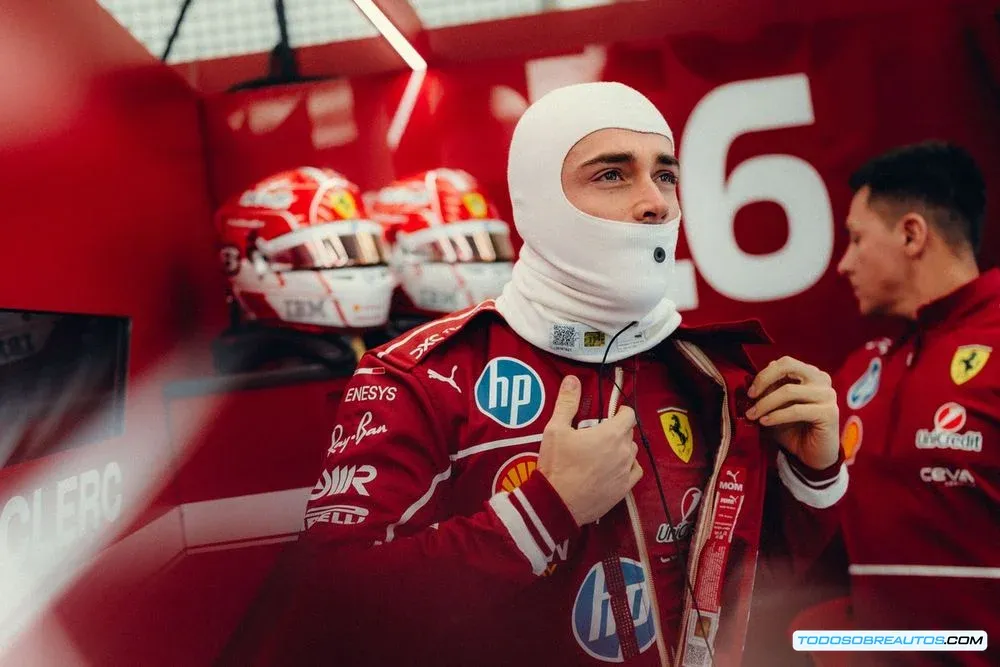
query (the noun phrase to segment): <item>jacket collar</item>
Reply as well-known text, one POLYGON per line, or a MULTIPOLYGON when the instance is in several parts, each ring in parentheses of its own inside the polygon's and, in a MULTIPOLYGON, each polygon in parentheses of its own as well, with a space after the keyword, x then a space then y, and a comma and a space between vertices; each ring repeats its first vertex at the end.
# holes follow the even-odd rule
POLYGON ((920 308, 917 313, 917 327, 924 330, 935 328, 943 323, 954 323, 979 310, 988 302, 1000 297, 1000 269, 991 269, 949 294, 920 308))

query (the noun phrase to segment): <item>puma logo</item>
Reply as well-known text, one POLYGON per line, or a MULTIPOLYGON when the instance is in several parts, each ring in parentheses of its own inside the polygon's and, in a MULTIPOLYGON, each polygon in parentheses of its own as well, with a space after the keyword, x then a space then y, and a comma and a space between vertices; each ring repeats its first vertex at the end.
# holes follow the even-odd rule
POLYGON ((733 483, 738 483, 738 476, 736 472, 732 470, 725 470, 726 474, 732 478, 733 483))
POLYGON ((458 366, 456 365, 452 368, 450 376, 446 377, 438 373, 432 369, 427 369, 427 374, 430 379, 434 379, 450 385, 460 394, 463 392, 457 384, 454 379, 458 366))

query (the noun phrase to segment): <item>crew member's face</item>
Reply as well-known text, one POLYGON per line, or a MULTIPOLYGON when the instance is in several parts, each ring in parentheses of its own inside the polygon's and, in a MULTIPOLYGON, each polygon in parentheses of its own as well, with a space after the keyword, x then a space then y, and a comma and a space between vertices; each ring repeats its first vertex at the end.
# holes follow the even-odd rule
POLYGON ((676 217, 680 211, 677 193, 679 167, 671 141, 662 135, 614 128, 594 131, 576 143, 564 159, 561 175, 562 186, 568 201, 580 211, 607 220, 648 224, 661 224, 676 217))
POLYGON ((847 217, 846 225, 849 235, 849 245, 837 267, 838 272, 849 280, 859 304, 862 315, 883 314, 898 314, 902 292, 908 278, 909 263, 904 252, 905 236, 897 220, 893 219, 888 209, 876 203, 874 208, 869 205, 869 187, 863 187, 853 197, 847 217))

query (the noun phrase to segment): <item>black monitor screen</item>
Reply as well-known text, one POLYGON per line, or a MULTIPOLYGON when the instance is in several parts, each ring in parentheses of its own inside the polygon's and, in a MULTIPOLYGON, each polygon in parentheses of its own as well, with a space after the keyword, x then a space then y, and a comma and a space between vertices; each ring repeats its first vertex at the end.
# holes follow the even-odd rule
POLYGON ((130 319, 121 317, 0 309, 0 467, 12 465, 81 445, 120 435, 124 429, 124 411, 130 319))

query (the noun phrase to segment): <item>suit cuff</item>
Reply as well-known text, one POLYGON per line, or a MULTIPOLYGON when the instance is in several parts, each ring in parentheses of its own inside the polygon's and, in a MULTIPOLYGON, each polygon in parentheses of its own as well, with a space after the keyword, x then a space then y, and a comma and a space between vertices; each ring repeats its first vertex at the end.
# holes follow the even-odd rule
POLYGON ((845 460, 843 449, 839 447, 837 460, 831 465, 821 470, 817 470, 809 466, 804 463, 794 455, 781 450, 793 470, 801 477, 809 482, 817 484, 828 483, 834 482, 838 476, 841 466, 845 460))
POLYGON ((517 547, 528 560, 535 574, 541 576, 554 557, 556 546, 578 534, 580 530, 567 506, 542 473, 536 471, 524 484, 510 492, 504 492, 494 495, 489 502, 490 507, 506 528, 517 547))
POLYGON ((823 470, 815 470, 804 464, 795 457, 779 451, 777 457, 777 469, 779 478, 783 484, 798 501, 818 509, 827 508, 837 503, 847 491, 849 477, 848 468, 844 462, 842 452, 838 457, 837 462, 823 470))

